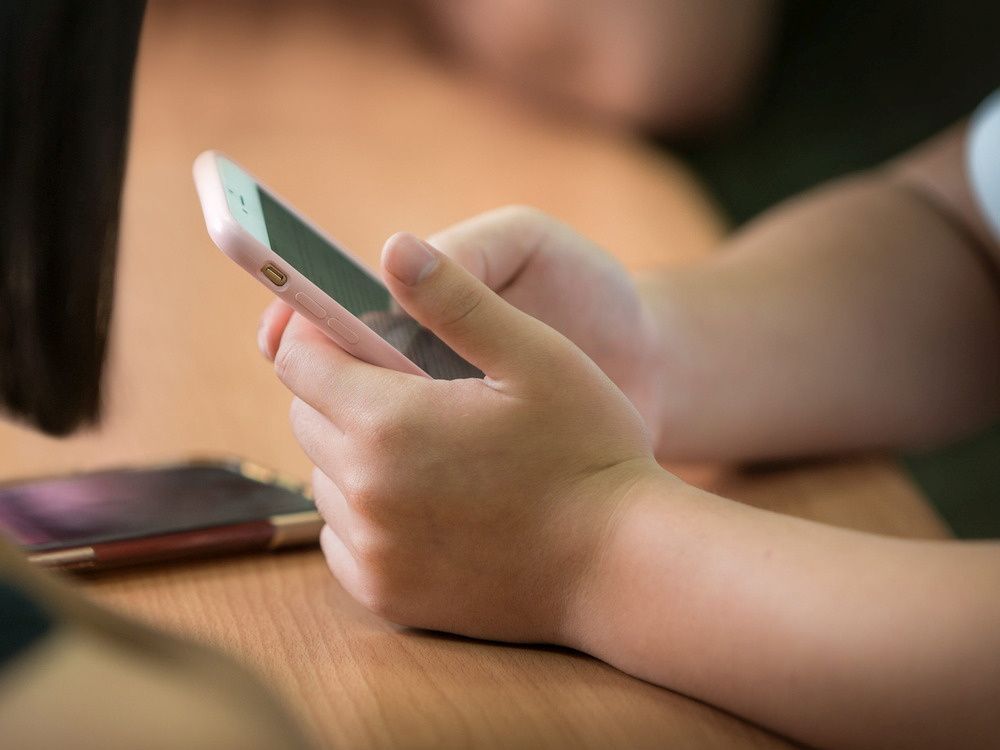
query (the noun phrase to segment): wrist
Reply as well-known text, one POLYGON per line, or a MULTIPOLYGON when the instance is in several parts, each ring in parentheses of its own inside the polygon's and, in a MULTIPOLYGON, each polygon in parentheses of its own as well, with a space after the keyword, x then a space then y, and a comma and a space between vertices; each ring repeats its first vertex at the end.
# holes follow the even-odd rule
POLYGON ((570 592, 559 624, 556 642, 589 653, 599 634, 605 631, 618 604, 618 592, 624 582, 618 579, 623 568, 622 553, 629 545, 624 538, 636 523, 641 523, 641 517, 651 502, 658 503, 667 502, 672 494, 692 489, 652 461, 642 460, 629 467, 616 467, 612 470, 623 469, 615 480, 610 494, 606 491, 600 500, 603 512, 596 522, 584 564, 577 567, 573 580, 566 590, 570 592))

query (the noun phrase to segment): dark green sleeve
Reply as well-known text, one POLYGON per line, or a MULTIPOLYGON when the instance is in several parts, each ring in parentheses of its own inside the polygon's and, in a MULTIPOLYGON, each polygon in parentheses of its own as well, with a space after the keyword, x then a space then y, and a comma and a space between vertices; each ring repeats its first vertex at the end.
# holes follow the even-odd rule
POLYGON ((10 582, 0 579, 0 672, 15 659, 17 655, 25 651, 47 634, 53 626, 53 621, 46 611, 30 597, 27 593, 10 582))
POLYGON ((723 135, 681 147, 681 151, 737 226, 785 198, 834 177, 876 165, 910 148, 969 114, 1000 82, 1000 2, 976 0, 927 0, 917 3, 905 0, 787 0, 783 5, 781 27, 766 82, 753 112, 723 135))

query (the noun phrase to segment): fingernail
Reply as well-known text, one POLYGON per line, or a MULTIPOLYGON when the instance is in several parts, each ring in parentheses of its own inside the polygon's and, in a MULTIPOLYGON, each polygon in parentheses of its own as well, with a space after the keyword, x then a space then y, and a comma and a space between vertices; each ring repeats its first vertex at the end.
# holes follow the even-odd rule
POLYGON ((413 235, 404 233, 400 233, 392 237, 386 244, 383 254, 383 265, 389 273, 408 286, 415 286, 432 272, 438 263, 438 258, 428 245, 413 235))

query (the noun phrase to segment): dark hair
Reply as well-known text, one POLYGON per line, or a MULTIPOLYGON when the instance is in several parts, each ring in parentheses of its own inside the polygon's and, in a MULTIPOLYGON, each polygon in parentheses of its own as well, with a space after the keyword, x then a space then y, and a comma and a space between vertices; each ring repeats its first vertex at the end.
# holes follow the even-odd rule
POLYGON ((52 434, 66 434, 82 424, 96 422, 100 409, 100 383, 110 320, 119 214, 134 64, 145 1, 130 0, 4 0, 0 5, 0 399, 8 412, 52 434))

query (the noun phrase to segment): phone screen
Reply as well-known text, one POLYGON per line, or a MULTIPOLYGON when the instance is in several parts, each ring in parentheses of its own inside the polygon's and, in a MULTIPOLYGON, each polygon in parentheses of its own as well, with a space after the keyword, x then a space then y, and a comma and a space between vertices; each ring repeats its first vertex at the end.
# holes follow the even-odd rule
POLYGON ((249 522, 279 515, 314 510, 315 506, 303 495, 291 489, 259 481, 243 475, 235 467, 204 465, 182 465, 162 468, 101 471, 73 476, 37 480, 0 486, 0 532, 10 537, 19 545, 35 552, 249 522))
POLYGON ((224 157, 216 156, 231 213, 245 229, 433 378, 446 380, 483 376, 482 372, 463 359, 433 334, 400 309, 385 286, 371 276, 341 250, 318 234, 287 209, 238 166, 224 157))

